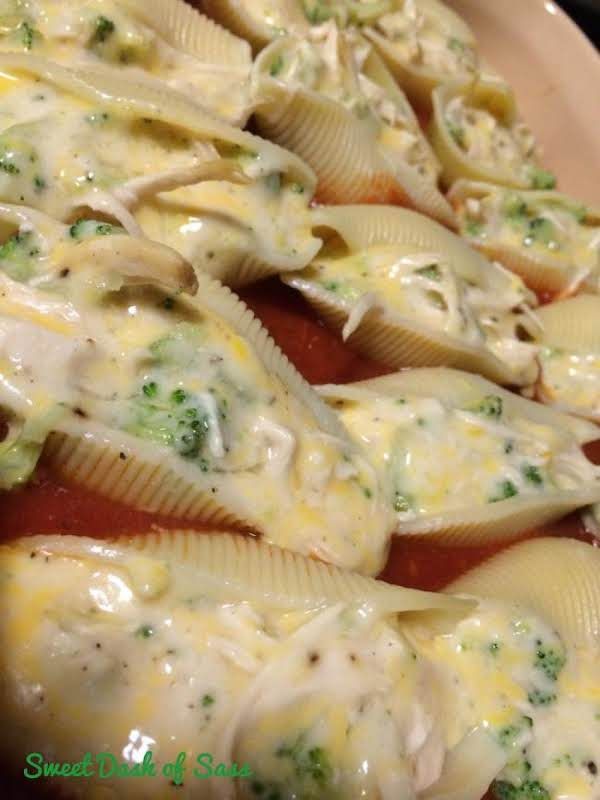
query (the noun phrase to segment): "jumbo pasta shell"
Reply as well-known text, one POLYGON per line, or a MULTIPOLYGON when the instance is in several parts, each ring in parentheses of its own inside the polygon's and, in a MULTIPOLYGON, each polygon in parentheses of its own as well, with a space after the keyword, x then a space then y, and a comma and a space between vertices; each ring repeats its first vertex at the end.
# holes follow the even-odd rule
MULTIPOLYGON (((531 375, 519 375, 484 346, 474 345, 459 338, 433 329, 421 321, 378 307, 367 311, 356 328, 346 338, 350 345, 366 356, 395 369, 410 366, 454 366, 485 375, 492 380, 506 384, 531 382, 531 375)), ((414 247, 415 252, 442 253, 461 278, 477 283, 489 265, 478 253, 465 246, 464 242, 436 223, 409 210, 353 206, 332 208, 316 208, 314 216, 314 229, 325 237, 333 232, 353 253, 377 245, 398 245, 414 247)), ((285 283, 301 291, 331 328, 339 333, 343 331, 351 316, 352 310, 348 303, 308 280, 301 274, 282 277, 285 283)))
POLYGON ((223 532, 200 532, 175 530, 150 533, 143 536, 110 538, 104 542, 79 536, 31 537, 8 545, 30 552, 75 558, 87 558, 120 566, 129 576, 130 584, 144 592, 148 584, 144 579, 148 572, 165 576, 160 582, 161 594, 167 591, 182 596, 197 591, 201 586, 204 593, 223 602, 248 601, 270 609, 304 611, 339 604, 371 603, 379 614, 388 614, 439 611, 459 614, 467 612, 472 602, 442 594, 407 589, 358 575, 269 545, 252 538, 223 532))
POLYGON ((413 104, 423 110, 429 110, 431 106, 431 93, 438 86, 452 80, 466 83, 474 77, 477 60, 475 53, 476 44, 474 34, 463 19, 447 6, 437 0, 420 0, 417 4, 419 12, 425 15, 447 37, 448 41, 456 40, 473 53, 473 63, 470 68, 460 69, 453 74, 446 68, 437 68, 430 64, 419 63, 419 59, 413 60, 376 26, 372 25, 363 29, 364 34, 375 46, 390 70, 413 104))
POLYGON ((530 333, 542 347, 540 355, 540 374, 536 387, 537 398, 543 402, 560 409, 600 423, 600 334, 598 323, 600 316, 600 298, 596 295, 579 295, 569 299, 544 306, 540 309, 539 318, 540 326, 535 329, 529 325, 530 333))
MULTIPOLYGON (((321 242, 312 235, 307 208, 317 183, 313 171, 294 155, 271 143, 219 121, 181 95, 141 76, 132 81, 105 67, 69 69, 32 56, 24 60, 18 54, 0 55, 0 64, 10 72, 24 71, 114 114, 121 119, 155 119, 175 128, 187 130, 195 140, 205 145, 206 158, 188 169, 177 168, 165 173, 143 175, 116 186, 110 191, 58 195, 52 213, 66 220, 99 213, 116 219, 134 235, 146 234, 178 251, 197 268, 236 286, 283 271, 303 268, 318 251, 321 242), (261 214, 256 209, 269 203, 271 207, 261 214), (266 187, 270 177, 278 191, 266 187)), ((46 203, 42 195, 34 196, 32 202, 46 203)))
MULTIPOLYGON (((481 207, 481 200, 492 200, 496 197, 501 204, 504 199, 512 198, 528 207, 546 203, 550 205, 561 204, 585 215, 584 224, 596 225, 600 231, 600 211, 584 209, 575 201, 557 192, 545 191, 521 191, 513 193, 492 184, 459 180, 453 186, 448 196, 457 213, 461 227, 460 233, 475 247, 491 259, 498 260, 522 278, 529 287, 536 291, 564 296, 574 293, 581 288, 590 291, 598 291, 598 259, 592 246, 582 259, 578 252, 571 249, 557 253, 548 247, 541 253, 536 248, 524 245, 525 231, 517 240, 505 239, 499 230, 495 236, 487 224, 489 220, 483 211, 481 221, 470 225, 467 204, 474 201, 481 207)), ((502 210, 494 208, 494 213, 502 220, 502 210)))
MULTIPOLYGON (((196 299, 178 298, 179 316, 211 313, 244 340, 243 363, 255 363, 269 384, 270 400, 258 406, 252 424, 266 420, 270 436, 284 434, 291 447, 282 465, 274 464, 270 452, 278 443, 269 445, 269 463, 254 461, 223 467, 216 461, 214 469, 205 469, 200 462, 184 458, 174 448, 125 431, 112 410, 108 415, 78 413, 78 408, 55 423, 44 454, 50 466, 65 479, 83 485, 115 501, 165 516, 215 525, 251 528, 282 546, 371 574, 379 572, 385 560, 390 536, 390 518, 380 499, 377 477, 367 460, 352 444, 339 421, 290 364, 262 326, 242 302, 228 290, 201 274, 196 299), (332 466, 315 485, 312 460, 316 451, 332 466), (297 415, 305 421, 294 427, 297 415), (314 504, 315 491, 319 493, 319 505, 314 504), (273 407, 274 426, 270 421, 273 407), (353 465, 348 473, 346 464, 353 465)), ((232 443, 232 457, 238 451, 232 443)))
MULTIPOLYGON (((497 167, 489 165, 468 155, 452 136, 446 120, 447 109, 452 100, 463 98, 466 103, 485 109, 503 125, 510 129, 518 122, 514 97, 506 86, 487 80, 479 80, 466 85, 445 84, 435 89, 432 95, 433 111, 429 131, 430 140, 443 168, 442 179, 447 186, 462 178, 477 181, 482 181, 522 189, 529 189, 532 181, 525 173, 523 168, 510 169, 501 165, 497 167)), ((523 156, 523 167, 527 164, 532 168, 536 167, 534 161, 523 156)))
MULTIPOLYGON (((318 392, 335 408, 340 401, 375 402, 379 398, 401 399, 410 396, 436 399, 451 408, 462 409, 476 408, 486 397, 500 398, 504 414, 526 420, 529 426, 542 425, 560 434, 566 453, 574 446, 578 448, 598 438, 598 429, 592 424, 515 395, 478 376, 445 368, 410 370, 345 386, 321 386, 318 392)), ((600 497, 600 482, 591 463, 589 483, 573 489, 550 489, 523 496, 514 496, 499 502, 476 505, 470 503, 463 508, 456 508, 446 511, 420 513, 412 519, 397 522, 395 530, 398 535, 426 536, 448 545, 476 546, 486 543, 510 541, 524 532, 559 518, 572 511, 597 502, 600 497)), ((384 484, 387 464, 376 464, 381 473, 384 484)), ((458 465, 448 464, 450 480, 458 465)), ((362 440, 354 433, 358 444, 362 440)))
POLYGON ((283 32, 294 31, 304 31, 308 30, 308 24, 300 3, 295 0, 280 0, 269 9, 269 14, 263 13, 251 0, 201 0, 201 6, 205 13, 236 34, 250 42, 256 53, 283 32))
MULTIPOLYGON (((258 56, 254 70, 254 88, 257 107, 255 112, 259 128, 264 135, 296 153, 314 169, 318 177, 317 198, 325 204, 360 203, 393 204, 406 205, 427 214, 451 227, 456 226, 452 211, 434 182, 423 177, 391 147, 383 146, 382 125, 373 114, 359 116, 340 102, 309 88, 288 85, 270 74, 270 68, 276 58, 281 58, 294 40, 287 37, 274 42, 258 56)), ((371 67, 370 78, 381 82, 385 67, 377 60, 371 67)), ((391 77, 387 76, 386 91, 390 92, 391 77)))
POLYGON ((553 538, 539 538, 516 545, 489 560, 452 583, 446 591, 459 594, 475 594, 479 597, 496 599, 509 603, 516 603, 527 607, 554 626, 563 640, 572 647, 597 649, 600 645, 600 552, 588 544, 571 539, 553 538))

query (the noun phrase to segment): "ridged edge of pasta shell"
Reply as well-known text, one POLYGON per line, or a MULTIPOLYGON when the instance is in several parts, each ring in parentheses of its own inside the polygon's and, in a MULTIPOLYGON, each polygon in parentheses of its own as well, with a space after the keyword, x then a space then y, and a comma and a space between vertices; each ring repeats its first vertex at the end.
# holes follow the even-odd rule
POLYGON ((166 41, 176 49, 181 50, 205 62, 250 69, 252 62, 251 46, 243 39, 234 35, 228 30, 202 14, 196 9, 181 0, 121 0, 121 5, 145 24, 152 28, 166 41))
POLYGON ((152 532, 138 536, 110 537, 104 541, 67 535, 31 537, 4 546, 22 548, 26 551, 103 560, 134 572, 140 558, 149 559, 168 566, 171 580, 177 593, 185 595, 187 591, 214 591, 229 601, 260 601, 273 608, 307 610, 342 603, 346 604, 369 603, 380 613, 397 613, 439 610, 443 612, 466 613, 474 603, 442 594, 404 588, 366 577, 279 548, 250 537, 224 532, 199 532, 175 530, 152 532))
MULTIPOLYGON (((256 53, 280 34, 280 30, 259 20, 248 11, 243 0, 200 0, 203 11, 222 25, 249 42, 256 53)), ((277 0, 278 11, 286 16, 287 20, 286 30, 308 30, 308 23, 301 9, 301 4, 292 0, 277 0)))
POLYGON ((449 593, 473 595, 514 603, 528 607, 553 626, 565 642, 574 647, 600 648, 600 551, 588 544, 572 539, 546 537, 523 542, 490 559, 452 583, 446 589, 449 593))

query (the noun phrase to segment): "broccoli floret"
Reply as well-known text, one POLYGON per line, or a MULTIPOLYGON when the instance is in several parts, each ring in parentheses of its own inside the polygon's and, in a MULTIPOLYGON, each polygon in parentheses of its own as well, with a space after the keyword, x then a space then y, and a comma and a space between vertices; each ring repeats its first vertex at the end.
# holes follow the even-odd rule
POLYGON ((92 45, 106 42, 114 33, 116 29, 115 23, 104 15, 99 15, 96 19, 94 25, 94 31, 90 40, 92 45))
POLYGON ((548 245, 556 240, 556 234, 554 225, 550 220, 540 217, 535 217, 529 223, 528 230, 524 242, 525 246, 538 242, 542 244, 548 245))
POLYGON ((71 237, 76 240, 81 240, 98 236, 103 236, 119 234, 125 232, 122 228, 108 223, 100 222, 96 220, 78 219, 70 228, 69 233, 71 237))
POLYGON ((504 211, 506 217, 513 220, 522 221, 528 218, 529 210, 527 205, 519 195, 510 195, 505 204, 504 211))
POLYGON ((275 77, 280 74, 283 69, 284 65, 284 60, 282 55, 280 53, 274 60, 271 65, 269 70, 269 74, 273 77, 275 77))
POLYGON ((534 662, 534 667, 544 673, 549 680, 556 681, 566 662, 566 658, 564 652, 554 647, 545 645, 540 639, 536 643, 536 650, 534 662))
POLYGON ((522 473, 526 481, 534 485, 539 487, 543 486, 544 480, 541 473, 539 468, 536 466, 527 464, 522 467, 522 473))
POLYGON ((556 177, 550 172, 546 170, 534 167, 530 171, 530 181, 532 189, 543 190, 553 190, 556 186, 556 177))
POLYGON ((40 38, 39 32, 27 21, 23 21, 19 26, 18 30, 22 44, 27 50, 31 50, 36 40, 40 38))
POLYGON ((464 228, 467 235, 471 237, 478 237, 483 233, 485 226, 483 222, 471 219, 468 219, 465 223, 464 228))
POLYGON ((509 499, 515 496, 519 493, 517 488, 511 480, 505 480, 499 485, 497 493, 490 498, 488 502, 493 503, 509 499))
POLYGON ((307 747, 304 735, 300 735, 294 744, 290 745, 284 744, 275 752, 278 758, 290 760, 296 778, 302 782, 306 781, 315 783, 319 787, 325 788, 333 776, 333 772, 327 752, 321 747, 307 747))
POLYGON ((497 419, 501 418, 503 411, 503 401, 501 397, 496 395, 487 395, 475 409, 476 412, 490 418, 497 419))
POLYGON ((40 255, 40 249, 34 244, 31 232, 15 233, 0 246, 0 269, 13 280, 20 282, 27 282, 35 273, 34 259, 40 255))
POLYGON ((125 427, 130 433, 173 449, 181 456, 188 459, 197 459, 201 454, 205 446, 210 427, 209 417, 201 403, 192 395, 181 389, 167 390, 153 380, 143 385, 139 394, 133 397, 133 421, 125 427))
POLYGON ((533 780, 528 780, 517 786, 505 781, 496 781, 493 785, 493 793, 497 800, 550 800, 550 795, 548 791, 539 781, 533 780))
POLYGON ((438 264, 432 264, 416 270, 416 274, 436 282, 441 282, 441 273, 438 264))
POLYGON ((465 131, 463 127, 455 125, 455 124, 448 120, 446 120, 446 126, 449 133, 452 138, 459 147, 464 148, 465 146, 465 131))

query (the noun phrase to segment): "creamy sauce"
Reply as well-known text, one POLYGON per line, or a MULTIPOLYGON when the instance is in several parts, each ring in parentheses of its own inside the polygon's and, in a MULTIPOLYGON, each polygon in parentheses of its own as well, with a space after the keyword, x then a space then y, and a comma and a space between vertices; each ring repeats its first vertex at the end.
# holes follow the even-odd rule
POLYGON ((39 80, 9 77, 5 81, 0 122, 0 183, 0 200, 29 205, 64 220, 86 207, 117 220, 134 235, 145 234, 178 250, 195 265, 220 277, 253 263, 266 264, 272 269, 299 268, 308 262, 320 245, 311 232, 307 211, 311 190, 285 174, 289 168, 283 151, 277 159, 268 153, 250 151, 229 142, 194 136, 185 130, 154 119, 125 116, 113 107, 96 107, 68 94, 58 95, 54 87, 39 80))
POLYGON ((416 252, 409 246, 392 245, 372 247, 357 254, 321 255, 292 282, 298 288, 314 287, 330 302, 344 308, 350 317, 354 309, 359 309, 345 335, 349 336, 360 324, 366 313, 373 308, 382 309, 389 320, 405 318, 414 319, 437 333, 444 333, 467 344, 488 349, 517 372, 526 373, 533 368, 536 348, 517 339, 515 309, 527 305, 530 298, 522 280, 494 264, 489 264, 477 282, 463 278, 441 253, 416 252), (365 297, 371 299, 368 304, 363 303, 365 297))
MULTIPOLYGON (((0 552, 0 581, 10 603, 0 622, 4 680, 0 697, 4 719, 11 722, 11 736, 2 743, 3 754, 37 750, 61 761, 79 761, 82 750, 111 752, 132 768, 150 751, 158 768, 185 751, 189 776, 179 788, 160 776, 130 782, 131 797, 196 796, 198 783, 190 774, 198 752, 212 752, 215 763, 246 765, 252 774, 233 783, 224 778, 203 783, 207 798, 297 797, 394 799, 419 797, 443 775, 447 755, 476 728, 495 743, 499 756, 496 796, 512 797, 510 786, 521 786, 543 800, 597 800, 600 794, 597 766, 600 756, 600 702, 596 653, 568 647, 547 623, 523 608, 486 601, 437 633, 421 624, 403 630, 402 617, 385 616, 372 604, 316 606, 304 612, 272 608, 267 600, 239 601, 226 585, 178 579, 176 559, 116 551, 105 545, 82 540, 73 554, 48 542, 2 548, 0 552)), ((100 781, 105 788, 119 788, 115 779, 100 781)), ((85 781, 85 792, 94 787, 94 779, 85 781)))
MULTIPOLYGON (((187 95, 227 120, 237 124, 243 121, 249 108, 249 85, 250 55, 243 50, 228 63, 212 63, 204 61, 202 50, 194 55, 181 49, 177 30, 161 30, 149 27, 135 13, 135 5, 129 8, 112 0, 89 0, 85 2, 42 0, 12 1, 4 4, 1 20, 0 50, 25 52, 43 56, 67 65, 100 63, 123 70, 131 75, 146 74, 187 95)), ((208 27, 204 36, 208 39, 212 32, 208 27)))
POLYGON ((518 251, 526 259, 538 259, 545 264, 555 264, 558 270, 568 271, 573 289, 583 283, 595 288, 598 282, 598 274, 600 270, 600 227, 589 218, 586 208, 560 196, 556 197, 499 190, 488 191, 483 197, 468 197, 459 204, 459 217, 462 233, 487 247, 508 247, 518 251))
POLYGON ((486 395, 468 408, 455 408, 440 397, 379 395, 365 390, 362 399, 345 399, 342 386, 339 399, 331 401, 346 426, 368 453, 384 477, 389 503, 402 523, 428 515, 438 515, 457 510, 469 511, 475 508, 517 497, 550 496, 554 489, 571 490, 592 484, 600 477, 597 468, 585 457, 578 444, 566 431, 540 424, 506 409, 501 396, 486 395))
MULTIPOLYGON (((10 433, 0 447, 3 487, 27 480, 50 430, 76 427, 90 441, 107 441, 127 457, 171 465, 180 478, 213 494, 218 502, 283 546, 296 547, 324 559, 376 572, 385 558, 391 521, 380 502, 377 478, 370 465, 343 440, 322 430, 307 408, 268 371, 251 344, 220 317, 181 297, 156 289, 124 285, 125 279, 76 254, 109 235, 130 241, 106 223, 78 223, 70 227, 57 226, 63 233, 53 252, 29 256, 39 289, 5 277, 0 322, 0 401, 8 413, 10 433), (76 270, 61 268, 79 262, 76 270)), ((145 284, 160 283, 160 276, 145 278, 145 284)))

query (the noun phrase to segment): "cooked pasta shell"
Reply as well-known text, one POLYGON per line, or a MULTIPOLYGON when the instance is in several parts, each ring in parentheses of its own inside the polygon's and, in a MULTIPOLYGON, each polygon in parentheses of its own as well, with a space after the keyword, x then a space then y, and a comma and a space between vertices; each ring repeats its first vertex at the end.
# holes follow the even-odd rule
MULTIPOLYGON (((247 435, 240 444, 235 437, 230 445, 217 424, 208 425, 221 436, 220 463, 208 440, 206 456, 216 456, 211 467, 205 459, 187 458, 176 448, 131 426, 118 423, 126 409, 112 405, 106 414, 100 411, 65 413, 53 424, 44 454, 48 464, 62 477, 129 506, 173 518, 223 526, 250 527, 281 546, 374 575, 385 563, 391 530, 391 519, 382 501, 377 476, 367 459, 354 447, 337 418, 294 369, 247 307, 232 292, 201 274, 196 298, 177 298, 177 320, 211 313, 225 325, 224 342, 236 334, 242 339, 230 358, 240 358, 244 371, 251 370, 268 383, 268 396, 262 388, 249 415, 247 435)), ((234 414, 234 398, 242 412, 250 402, 243 386, 227 400, 226 418, 234 414)), ((183 380, 186 376, 186 362, 173 364, 183 380)), ((163 383, 163 372, 155 379, 163 383)), ((124 390, 130 396, 129 382, 124 390)))
POLYGON ((197 58, 203 63, 244 68, 250 68, 252 57, 248 43, 201 14, 182 0, 120 0, 120 5, 159 33, 170 45, 197 58))
POLYGON ((490 559, 451 584, 446 591, 458 594, 471 594, 526 606, 552 625, 566 643, 573 647, 597 649, 600 645, 600 553, 597 548, 576 540, 560 538, 538 538, 515 545, 504 552, 490 559))
POLYGON ((598 291, 600 264, 596 243, 600 233, 600 211, 587 208, 573 199, 559 193, 550 191, 514 191, 490 184, 460 180, 454 184, 448 196, 458 215, 461 235, 487 256, 501 262, 518 275, 533 289, 539 292, 567 295, 579 290, 598 291))
POLYGON ((259 50, 283 32, 296 31, 307 31, 308 23, 302 9, 301 3, 296 0, 280 0, 276 3, 269 5, 253 2, 253 0, 201 0, 201 6, 204 11, 218 22, 252 44, 255 51, 259 50))
POLYGON ((420 800, 481 800, 506 763, 506 752, 484 727, 478 727, 463 739, 447 756, 442 776, 439 781, 419 795, 420 800))
POLYGON ((383 16, 364 30, 364 35, 375 44, 385 62, 414 105, 426 111, 431 108, 431 93, 436 87, 449 81, 467 82, 474 77, 478 68, 478 59, 474 34, 462 18, 439 0, 417 0, 414 15, 404 12, 400 3, 394 2, 392 12, 383 16), (446 41, 446 46, 440 46, 439 38, 446 41))
MULTIPOLYGON (((258 56, 254 69, 254 85, 257 123, 264 135, 301 156, 315 171, 319 180, 317 191, 318 199, 324 203, 371 203, 408 205, 452 227, 456 226, 449 204, 437 188, 435 176, 420 174, 394 142, 394 127, 381 120, 360 89, 358 78, 351 73, 347 79, 355 83, 356 108, 350 108, 334 97, 296 82, 286 82, 273 73, 274 66, 284 63, 290 52, 301 47, 304 41, 294 37, 284 37, 275 41, 258 56)), ((377 55, 372 53, 363 73, 382 92, 386 92, 390 102, 405 107, 407 103, 377 55)), ((413 114, 409 111, 410 136, 423 139, 413 114)), ((345 33, 334 30, 332 35, 342 37, 345 33)), ((429 152, 429 145, 424 145, 425 158, 429 152)), ((346 49, 352 47, 349 42, 342 42, 346 49)))
POLYGON ((553 182, 553 176, 538 168, 535 139, 527 127, 518 119, 514 96, 507 86, 495 81, 481 79, 466 85, 447 84, 436 88, 432 95, 433 113, 429 129, 430 140, 443 168, 442 181, 449 186, 460 178, 481 181, 522 189, 532 188, 544 181, 553 182))
POLYGON ((581 295, 547 305, 539 309, 538 326, 532 325, 530 321, 523 321, 540 347, 539 359, 540 365, 540 374, 536 387, 538 399, 555 407, 600 423, 600 332, 598 322, 600 318, 600 298, 596 295, 581 295))
POLYGON ((514 539, 518 535, 600 499, 600 477, 598 469, 584 457, 581 446, 598 438, 598 430, 594 425, 517 396, 480 377, 444 368, 411 370, 353 384, 320 387, 319 392, 339 414, 358 444, 362 444, 379 472, 387 492, 389 505, 398 511, 397 534, 433 536, 442 543, 468 546, 514 539), (543 488, 545 464, 557 471, 564 488, 543 488), (410 452, 412 466, 408 483, 401 460, 403 452, 410 452), (504 488, 509 481, 512 490, 491 499, 490 489, 504 488), (530 462, 537 460, 540 466, 531 471, 530 462), (419 496, 415 483, 424 482, 419 496), (488 427, 492 436, 483 440, 488 427), (461 424, 467 412, 466 425, 461 424))
POLYGON ((171 592, 179 596, 188 596, 201 587, 204 593, 224 602, 246 601, 277 610, 310 610, 338 604, 370 603, 381 614, 438 611, 461 614, 469 610, 472 602, 442 594, 404 588, 362 576, 268 545, 250 537, 223 532, 199 532, 174 530, 150 533, 140 536, 109 538, 104 542, 79 536, 35 536, 17 541, 7 546, 32 552, 70 558, 89 558, 118 566, 128 573, 130 583, 142 595, 151 596, 155 593, 171 592))
POLYGON ((114 114, 119 119, 146 119, 157 120, 180 131, 185 130, 206 153, 190 153, 190 169, 178 167, 159 174, 147 173, 119 183, 105 191, 73 192, 57 188, 40 193, 31 192, 28 201, 65 220, 98 213, 116 219, 134 235, 145 234, 179 251, 193 266, 235 286, 286 270, 293 270, 304 267, 319 250, 320 241, 312 235, 307 209, 317 183, 313 171, 296 156, 271 143, 219 121, 181 95, 145 78, 125 79, 116 71, 103 67, 69 69, 33 56, 24 58, 17 54, 0 54, 0 65, 7 71, 28 73, 114 114))
MULTIPOLYGON (((361 353, 391 368, 411 366, 454 366, 483 374, 499 383, 512 384, 529 384, 538 372, 532 355, 527 354, 524 364, 512 365, 501 360, 485 343, 484 335, 477 341, 461 338, 458 332, 447 333, 433 327, 431 323, 415 314, 397 312, 387 295, 380 301, 372 291, 354 305, 312 279, 317 260, 305 272, 283 277, 284 282, 300 291, 318 311, 328 325, 338 332, 343 332, 346 340, 361 353)), ((376 247, 398 247, 397 258, 418 254, 447 262, 458 279, 469 285, 484 287, 494 284, 497 288, 484 290, 494 295, 500 294, 498 281, 502 282, 505 291, 509 289, 506 276, 446 229, 429 219, 405 208, 341 207, 315 208, 314 227, 321 236, 337 238, 351 256, 361 257, 361 252, 376 247)), ((520 284, 517 293, 526 302, 533 301, 520 284)))

